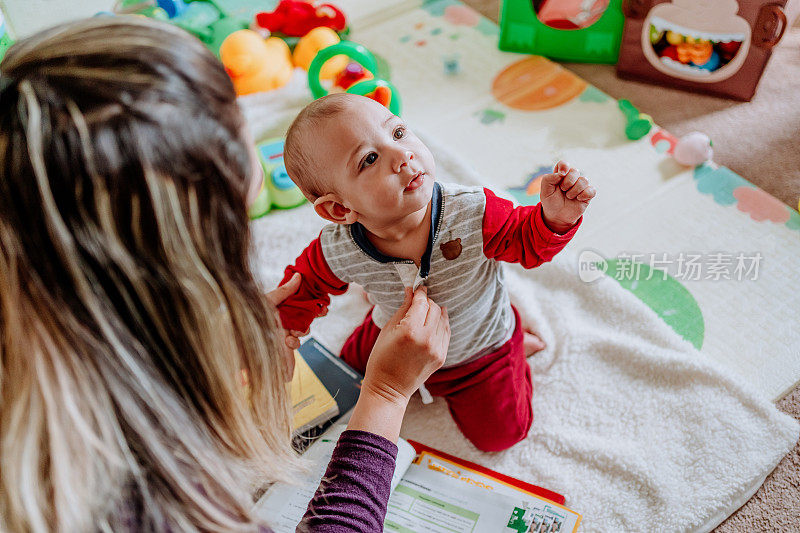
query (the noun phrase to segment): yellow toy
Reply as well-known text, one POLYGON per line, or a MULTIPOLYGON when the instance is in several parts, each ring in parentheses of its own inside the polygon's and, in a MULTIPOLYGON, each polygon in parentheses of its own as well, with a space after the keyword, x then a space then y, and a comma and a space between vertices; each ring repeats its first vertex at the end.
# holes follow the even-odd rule
POLYGON ((256 32, 247 29, 237 31, 229 35, 223 42, 220 48, 220 58, 233 83, 236 94, 240 96, 253 93, 268 91, 282 87, 291 79, 293 68, 289 47, 283 40, 275 37, 265 40, 256 32))
MULTIPOLYGON (((295 48, 293 54, 294 65, 307 71, 312 61, 319 51, 325 48, 339 43, 340 39, 337 33, 329 27, 318 27, 313 29, 300 39, 295 48)), ((324 80, 332 80, 335 76, 346 68, 348 63, 348 58, 344 55, 338 55, 329 60, 322 68, 320 74, 320 78, 324 80)))

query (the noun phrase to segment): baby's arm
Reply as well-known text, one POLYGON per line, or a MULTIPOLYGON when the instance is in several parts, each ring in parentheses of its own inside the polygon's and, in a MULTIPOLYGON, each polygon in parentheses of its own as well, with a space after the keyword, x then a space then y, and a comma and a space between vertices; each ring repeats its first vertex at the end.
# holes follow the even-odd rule
POLYGON ((531 206, 514 206, 512 202, 498 197, 488 189, 484 189, 486 197, 486 205, 483 222, 483 249, 486 257, 500 261, 519 263, 525 268, 532 268, 549 261, 564 248, 574 235, 581 223, 580 219, 563 235, 551 230, 544 221, 541 203, 531 206))
POLYGON ((281 321, 285 330, 305 332, 316 317, 322 315, 330 302, 329 295, 337 295, 342 294, 348 289, 348 284, 340 280, 331 270, 325 259, 319 239, 312 241, 296 260, 294 265, 287 267, 281 285, 289 281, 295 273, 299 272, 303 278, 297 292, 284 300, 278 307, 281 321))

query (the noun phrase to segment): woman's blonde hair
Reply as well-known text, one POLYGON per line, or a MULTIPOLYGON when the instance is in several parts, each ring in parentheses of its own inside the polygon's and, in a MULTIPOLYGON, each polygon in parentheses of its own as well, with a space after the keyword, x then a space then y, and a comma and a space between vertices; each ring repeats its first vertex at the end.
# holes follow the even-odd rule
POLYGON ((135 17, 95 18, 51 29, 15 44, 2 61, 0 83, 0 530, 26 531, 149 530, 254 530, 250 492, 255 482, 289 479, 297 459, 290 446, 290 420, 279 326, 274 312, 259 290, 248 267, 249 232, 245 204, 251 161, 232 85, 219 62, 195 39, 170 25, 135 17), (244 394, 243 375, 248 377, 250 394, 244 394))

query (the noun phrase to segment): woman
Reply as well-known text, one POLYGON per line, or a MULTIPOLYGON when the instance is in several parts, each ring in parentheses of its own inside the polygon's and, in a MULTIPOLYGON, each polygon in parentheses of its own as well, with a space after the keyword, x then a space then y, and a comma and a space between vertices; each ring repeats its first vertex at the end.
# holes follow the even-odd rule
MULTIPOLYGON (((273 304, 295 291, 297 280, 273 291, 270 304, 261 294, 248 267, 249 234, 245 199, 258 188, 259 168, 231 84, 219 62, 197 40, 171 26, 132 16, 87 20, 51 29, 14 45, 0 65, 0 491, 0 529, 16 531, 257 530, 267 527, 251 515, 251 490, 270 481, 292 481, 298 461, 290 446, 290 412, 285 383, 290 377, 282 331, 277 322, 273 304)), ((449 339, 448 315, 420 292, 410 296, 376 344, 353 417, 336 450, 324 485, 315 497, 301 527, 310 530, 381 530, 400 424, 410 395, 443 361, 449 339)))

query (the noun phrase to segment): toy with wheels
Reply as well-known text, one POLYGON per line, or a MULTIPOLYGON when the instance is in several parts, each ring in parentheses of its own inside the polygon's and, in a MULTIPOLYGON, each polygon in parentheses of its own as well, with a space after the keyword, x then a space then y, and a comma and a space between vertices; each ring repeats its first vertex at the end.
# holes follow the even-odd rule
POLYGON ((393 84, 379 77, 377 61, 372 53, 364 46, 350 41, 342 41, 339 43, 322 49, 315 57, 308 69, 308 81, 311 92, 315 99, 320 98, 328 94, 329 90, 323 86, 320 74, 325 63, 336 56, 344 55, 360 65, 375 77, 354 84, 348 88, 346 92, 366 96, 371 98, 386 106, 394 115, 401 115, 401 102, 399 94, 393 84))
POLYGON ((292 181, 287 174, 283 159, 284 139, 273 139, 255 145, 264 173, 264 182, 261 189, 248 214, 251 219, 257 219, 267 214, 273 207, 283 209, 293 208, 303 204, 306 200, 302 193, 292 181))

